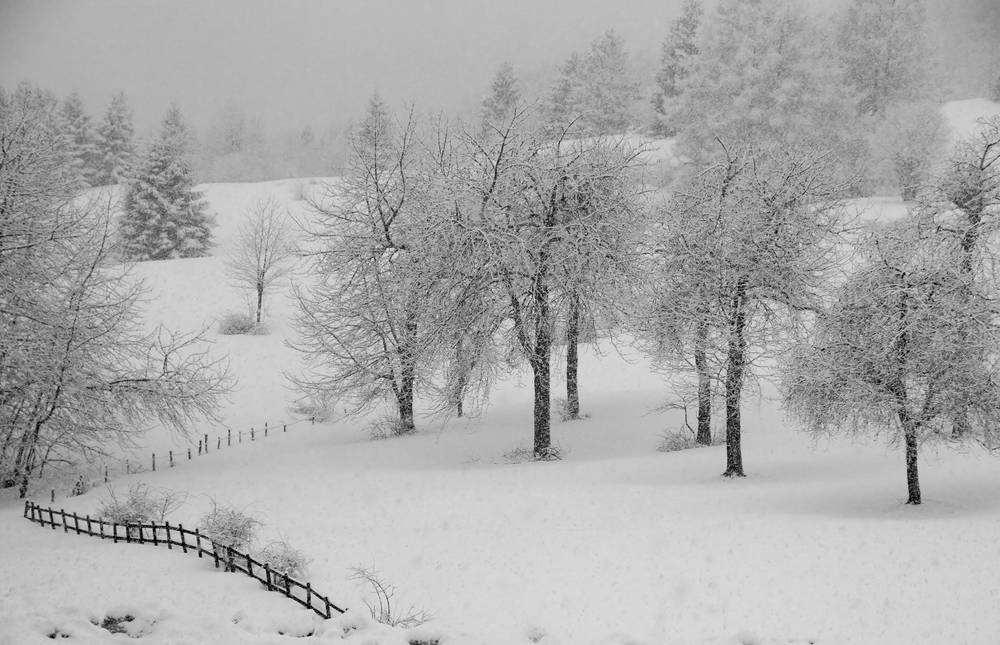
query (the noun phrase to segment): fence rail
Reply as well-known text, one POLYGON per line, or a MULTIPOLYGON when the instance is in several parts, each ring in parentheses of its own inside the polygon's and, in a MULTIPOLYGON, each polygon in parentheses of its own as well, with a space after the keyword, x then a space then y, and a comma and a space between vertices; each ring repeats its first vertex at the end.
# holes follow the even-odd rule
POLYGON ((120 524, 67 512, 63 509, 45 508, 26 500, 23 517, 44 527, 49 525, 55 531, 60 525, 65 533, 72 532, 120 542, 160 545, 166 545, 168 549, 179 548, 185 553, 196 552, 199 558, 211 557, 217 570, 221 566, 227 572, 241 572, 261 582, 268 591, 274 591, 282 594, 325 619, 331 619, 334 611, 343 615, 345 610, 330 602, 329 597, 319 593, 308 582, 304 583, 284 574, 273 571, 267 563, 263 563, 229 545, 223 545, 200 533, 199 529, 185 529, 182 524, 172 525, 168 522, 143 524, 120 524))

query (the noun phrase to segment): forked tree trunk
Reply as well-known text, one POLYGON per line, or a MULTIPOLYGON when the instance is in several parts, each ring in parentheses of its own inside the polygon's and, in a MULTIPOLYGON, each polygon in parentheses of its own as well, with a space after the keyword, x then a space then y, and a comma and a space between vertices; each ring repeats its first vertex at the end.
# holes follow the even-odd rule
POLYGON ((706 323, 700 322, 696 330, 696 336, 694 360, 698 379, 698 410, 696 442, 705 445, 711 445, 712 440, 711 431, 711 383, 707 365, 706 350, 708 327, 706 323))
POLYGON ((578 354, 579 332, 579 298, 578 294, 573 294, 570 301, 566 335, 566 342, 567 346, 566 357, 567 415, 569 419, 578 419, 580 411, 578 383, 578 354))
POLYGON ((745 340, 744 336, 746 319, 745 303, 746 295, 746 282, 740 279, 733 294, 727 355, 726 394, 726 445, 727 467, 723 475, 727 477, 744 477, 741 448, 741 426, 740 401, 745 369, 745 340))
POLYGON ((912 421, 908 419, 908 415, 902 410, 899 415, 904 428, 906 465, 908 496, 907 504, 917 505, 921 504, 921 495, 919 482, 918 465, 918 448, 916 434, 916 430, 912 421))

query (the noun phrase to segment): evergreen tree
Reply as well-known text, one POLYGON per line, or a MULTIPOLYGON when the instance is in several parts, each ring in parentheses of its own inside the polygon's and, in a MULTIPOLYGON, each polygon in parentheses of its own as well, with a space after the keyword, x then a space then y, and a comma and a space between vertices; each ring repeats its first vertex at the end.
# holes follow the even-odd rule
POLYGON ((717 138, 727 144, 739 140, 763 149, 807 145, 834 152, 848 170, 853 169, 853 160, 863 148, 863 140, 854 122, 851 98, 842 90, 840 70, 830 62, 824 33, 811 22, 801 8, 783 0, 720 0, 700 39, 700 52, 686 77, 682 81, 676 114, 683 154, 694 160, 704 160, 718 149, 717 138))
POLYGON ((73 92, 62 103, 59 114, 59 125, 62 135, 63 143, 75 170, 79 175, 82 181, 89 185, 94 185, 95 175, 95 138, 90 118, 78 93, 73 92))
POLYGON ((97 130, 96 153, 96 172, 94 178, 94 185, 120 184, 127 178, 134 160, 135 151, 133 141, 134 131, 132 119, 132 112, 128 105, 126 96, 122 91, 113 96, 103 119, 97 130))
POLYGON ((193 190, 191 167, 188 159, 190 132, 183 120, 179 108, 171 105, 163 121, 159 137, 150 147, 127 192, 121 229, 125 257, 135 260, 155 260, 182 257, 196 257, 204 255, 211 244, 211 231, 214 221, 199 193, 193 190))
POLYGON ((857 109, 861 114, 880 115, 893 101, 918 99, 926 86, 929 51, 925 26, 925 8, 922 0, 899 1, 893 0, 852 0, 840 22, 838 33, 839 53, 844 69, 845 84, 858 95, 857 109))
POLYGON ((497 125, 509 120, 520 99, 517 80, 513 67, 510 63, 504 62, 498 69, 492 81, 489 94, 482 101, 482 118, 485 123, 497 125))
POLYGON ((608 31, 593 41, 584 55, 573 53, 560 69, 560 76, 551 96, 549 122, 553 124, 566 124, 575 119, 577 128, 591 134, 612 134, 625 132, 631 126, 634 104, 639 96, 638 84, 632 72, 623 39, 612 30, 608 31))
POLYGON ((671 136, 677 132, 671 123, 672 119, 673 103, 681 92, 680 83, 686 75, 692 61, 699 51, 697 39, 704 11, 700 0, 686 0, 680 16, 671 24, 670 33, 661 45, 661 63, 655 79, 656 87, 652 102, 657 118, 652 127, 657 134, 671 136))

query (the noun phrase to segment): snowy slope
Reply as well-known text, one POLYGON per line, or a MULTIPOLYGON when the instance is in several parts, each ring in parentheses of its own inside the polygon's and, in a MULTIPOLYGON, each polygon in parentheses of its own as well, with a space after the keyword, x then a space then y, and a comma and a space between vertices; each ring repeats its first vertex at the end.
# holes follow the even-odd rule
MULTIPOLYGON (((624 344, 583 351, 581 391, 586 421, 554 424, 554 438, 565 454, 563 462, 515 464, 504 458, 513 448, 530 446, 531 398, 527 373, 503 381, 482 416, 463 420, 421 417, 416 437, 369 442, 361 419, 298 425, 289 433, 113 482, 120 489, 138 481, 188 494, 171 520, 193 525, 213 499, 247 508, 265 521, 261 542, 281 536, 312 558, 307 579, 333 599, 363 610, 363 591, 348 579, 352 565, 375 566, 397 587, 401 602, 433 612, 432 632, 446 634, 442 643, 480 645, 583 643, 597 645, 852 643, 856 644, 1000 643, 1000 558, 995 547, 1000 530, 1000 461, 979 452, 924 451, 920 462, 925 505, 906 507, 902 451, 875 441, 808 437, 785 421, 767 385, 761 396, 749 396, 745 416, 745 481, 722 480, 722 446, 663 454, 655 451, 659 432, 680 427, 680 415, 655 411, 671 394, 645 360, 624 344)), ((196 559, 147 546, 117 545, 37 527, 22 519, 18 501, 0 501, 0 643, 45 642, 54 628, 74 634, 71 642, 107 642, 109 635, 90 623, 110 613, 131 613, 148 628, 140 643, 281 643, 314 630, 313 640, 391 645, 394 637, 365 629, 341 641, 342 624, 327 624, 246 578, 220 573, 196 559)), ((296 370, 297 358, 285 345, 292 309, 285 285, 268 306, 270 336, 218 337, 213 324, 222 313, 242 308, 245 296, 226 281, 221 258, 245 209, 260 194, 271 193, 301 214, 297 179, 257 184, 215 184, 202 187, 219 224, 214 257, 138 264, 135 271, 152 289, 148 320, 187 329, 209 325, 215 353, 230 355, 239 384, 224 412, 225 424, 237 430, 294 417, 287 409, 295 398, 281 373, 296 370)), ((185 442, 153 430, 133 452, 141 457, 185 442)), ((93 513, 104 491, 99 487, 82 496, 57 499, 56 506, 93 513)), ((875 199, 857 203, 871 217, 897 217, 903 206, 894 200, 875 199)), ((943 109, 958 122, 962 111, 950 104, 943 109)), ((200 425, 191 434, 220 430, 200 425)))

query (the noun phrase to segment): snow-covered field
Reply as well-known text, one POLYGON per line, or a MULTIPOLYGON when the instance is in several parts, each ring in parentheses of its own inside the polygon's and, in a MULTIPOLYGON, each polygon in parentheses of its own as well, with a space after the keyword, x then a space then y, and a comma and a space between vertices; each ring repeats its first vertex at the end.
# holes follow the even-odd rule
MULTIPOLYGON (((566 457, 558 463, 508 463, 507 452, 530 445, 531 397, 527 373, 503 381, 487 409, 473 419, 420 418, 416 436, 382 441, 368 440, 363 418, 299 425, 284 434, 112 482, 119 490, 139 481, 188 495, 171 519, 192 526, 214 499, 246 508, 263 519, 262 542, 281 536, 311 557, 307 578, 334 601, 362 611, 342 621, 323 621, 247 578, 218 572, 203 560, 148 546, 110 543, 41 528, 22 519, 18 500, 0 501, 0 643, 46 642, 57 630, 72 642, 123 641, 97 626, 107 615, 130 614, 140 643, 281 643, 312 633, 313 639, 372 644, 406 643, 405 637, 371 628, 344 629, 364 613, 363 589, 348 579, 353 566, 375 567, 397 587, 400 604, 426 610, 436 617, 424 630, 447 644, 789 644, 997 644, 1000 639, 1000 460, 980 452, 924 449, 921 464, 924 505, 906 507, 902 449, 868 439, 806 437, 785 420, 769 386, 749 397, 745 412, 745 480, 723 480, 723 446, 657 453, 658 433, 680 427, 680 415, 655 411, 671 392, 625 342, 585 350, 581 360, 583 421, 554 423, 554 439, 566 457)), ((295 398, 282 373, 296 369, 297 357, 285 344, 292 307, 286 293, 273 297, 267 311, 271 332, 268 336, 217 336, 213 321, 228 311, 243 309, 245 296, 227 282, 221 260, 244 208, 267 192, 303 213, 304 203, 295 199, 301 179, 255 184, 218 184, 202 187, 218 220, 216 257, 142 264, 135 269, 151 288, 148 320, 187 330, 209 325, 214 351, 229 355, 239 383, 222 415, 233 430, 294 419, 288 408, 295 398)), ((101 485, 82 496, 57 499, 56 506, 92 514, 106 490, 101 485)), ((858 203, 873 217, 896 217, 905 210, 898 201, 880 198, 858 203)), ((135 450, 137 456, 187 442, 152 431, 135 450)), ((973 108, 948 104, 944 113, 961 122, 973 108)))

